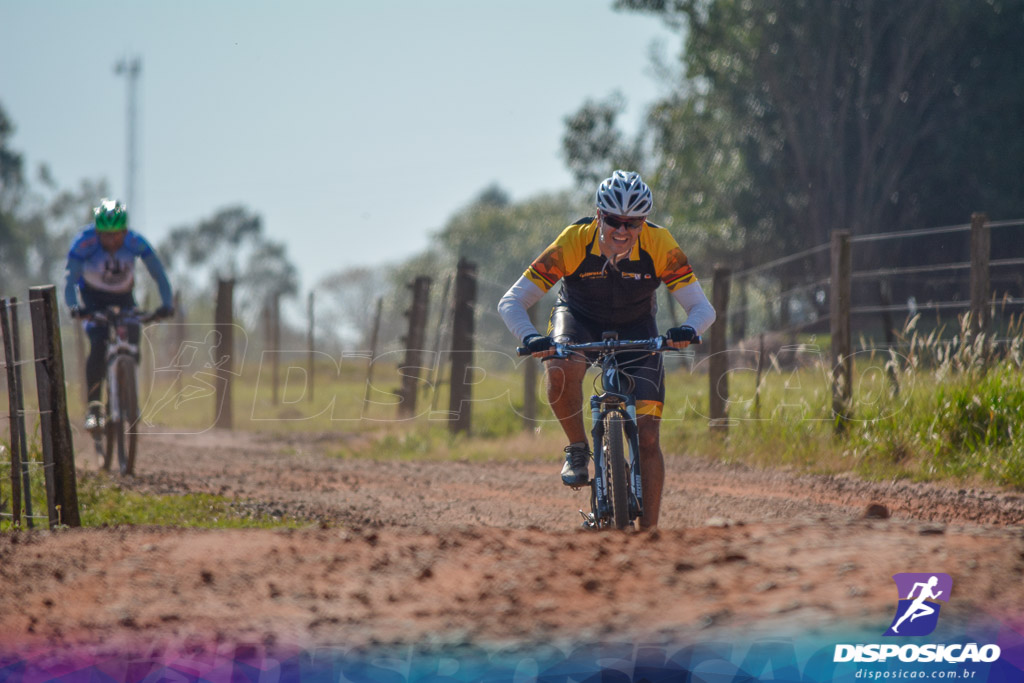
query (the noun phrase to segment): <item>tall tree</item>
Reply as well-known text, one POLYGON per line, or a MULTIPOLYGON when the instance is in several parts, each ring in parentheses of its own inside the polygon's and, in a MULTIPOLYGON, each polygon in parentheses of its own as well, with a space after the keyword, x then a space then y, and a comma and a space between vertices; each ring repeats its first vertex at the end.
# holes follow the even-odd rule
POLYGON ((321 279, 316 285, 318 308, 318 324, 322 333, 341 347, 369 350, 376 311, 375 300, 387 292, 387 278, 383 268, 377 267, 357 266, 332 273, 321 279))
POLYGON ((0 294, 12 295, 25 285, 60 282, 69 244, 75 231, 91 220, 90 210, 106 192, 106 182, 82 180, 77 189, 61 188, 45 164, 40 166, 36 182, 31 182, 25 169, 22 155, 9 147, 9 140, 14 131, 14 126, 0 105, 0 294))
POLYGON ((298 292, 298 278, 297 269, 288 257, 285 245, 269 239, 264 235, 262 217, 241 206, 232 206, 217 211, 214 215, 195 224, 174 228, 158 249, 167 267, 178 271, 173 281, 183 283, 181 289, 190 299, 203 295, 188 284, 196 282, 195 271, 207 271, 211 277, 234 278, 237 287, 235 300, 239 302, 239 315, 254 322, 270 297, 278 295, 292 296, 298 292))
POLYGON ((677 89, 654 108, 649 127, 659 159, 655 181, 665 183, 666 195, 681 203, 673 208, 687 218, 703 217, 722 227, 730 223, 743 244, 784 253, 827 241, 830 230, 845 227, 856 234, 896 229, 925 221, 962 221, 987 196, 1014 197, 1020 210, 1020 163, 1008 157, 994 158, 1003 149, 1019 150, 1021 144, 1008 120, 1023 113, 1024 73, 1012 67, 1024 49, 1023 0, 929 0, 762 0, 618 0, 619 8, 654 13, 685 35, 682 77, 677 89), (972 155, 993 161, 987 168, 977 161, 953 167, 952 161, 968 161, 972 155))
POLYGON ((24 277, 28 250, 31 243, 31 234, 24 222, 18 219, 17 212, 26 191, 22 156, 9 147, 9 141, 14 132, 14 125, 0 104, 0 290, 12 288, 17 280, 24 277))

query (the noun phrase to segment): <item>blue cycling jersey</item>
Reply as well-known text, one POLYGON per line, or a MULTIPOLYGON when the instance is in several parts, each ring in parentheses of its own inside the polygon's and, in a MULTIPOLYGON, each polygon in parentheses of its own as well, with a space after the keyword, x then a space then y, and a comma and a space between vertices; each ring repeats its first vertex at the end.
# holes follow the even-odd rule
POLYGON ((89 225, 76 236, 68 253, 65 283, 65 298, 67 306, 72 307, 78 305, 77 288, 86 288, 110 294, 124 294, 132 292, 135 282, 135 260, 141 258, 158 286, 162 304, 168 307, 172 305, 172 290, 162 263, 147 240, 133 230, 128 230, 123 245, 113 254, 103 249, 94 225, 89 225))

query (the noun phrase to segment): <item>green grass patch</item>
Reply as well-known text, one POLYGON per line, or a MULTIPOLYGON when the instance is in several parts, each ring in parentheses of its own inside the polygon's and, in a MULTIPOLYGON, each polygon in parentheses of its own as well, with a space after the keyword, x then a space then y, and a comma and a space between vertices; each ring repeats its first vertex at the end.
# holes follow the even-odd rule
MULTIPOLYGON (((296 528, 308 525, 308 521, 288 518, 257 503, 229 499, 224 497, 205 494, 159 495, 136 492, 123 487, 115 474, 78 471, 76 480, 79 505, 79 517, 83 527, 95 527, 125 525, 153 525, 188 528, 296 528)), ((30 450, 30 485, 34 528, 48 528, 48 509, 41 458, 37 446, 30 450)), ((9 468, 0 468, 4 477, 0 490, 0 531, 12 530, 9 468)), ((1 444, 4 449, 3 455, 7 455, 7 444, 1 444)))
POLYGON ((115 478, 104 474, 80 473, 78 479, 78 493, 82 525, 89 527, 125 525, 156 525, 189 528, 223 529, 228 528, 263 528, 300 527, 309 523, 272 514, 252 505, 209 494, 157 495, 139 493, 121 487, 115 478))

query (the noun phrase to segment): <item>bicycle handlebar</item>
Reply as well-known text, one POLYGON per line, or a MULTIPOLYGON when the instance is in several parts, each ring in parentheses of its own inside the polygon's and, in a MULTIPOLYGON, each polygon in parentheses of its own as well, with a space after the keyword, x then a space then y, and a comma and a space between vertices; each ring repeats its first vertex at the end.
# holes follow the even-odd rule
MULTIPOLYGON (((569 352, 606 351, 614 352, 632 350, 644 350, 654 352, 660 352, 677 349, 667 346, 668 338, 664 334, 650 339, 632 340, 623 340, 611 339, 594 342, 571 344, 554 343, 555 354, 551 357, 566 358, 569 352)), ((533 355, 528 348, 520 346, 516 349, 518 357, 533 355)), ((699 335, 689 343, 696 344, 702 343, 702 339, 699 335)))

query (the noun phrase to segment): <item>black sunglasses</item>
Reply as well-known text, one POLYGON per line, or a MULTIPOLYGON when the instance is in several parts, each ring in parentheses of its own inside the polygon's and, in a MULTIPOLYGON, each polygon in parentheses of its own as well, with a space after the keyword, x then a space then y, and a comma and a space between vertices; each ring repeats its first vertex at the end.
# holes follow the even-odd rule
POLYGON ((604 215, 603 218, 604 223, 614 230, 623 227, 634 230, 641 229, 646 220, 646 217, 633 218, 629 218, 610 215, 604 215))

